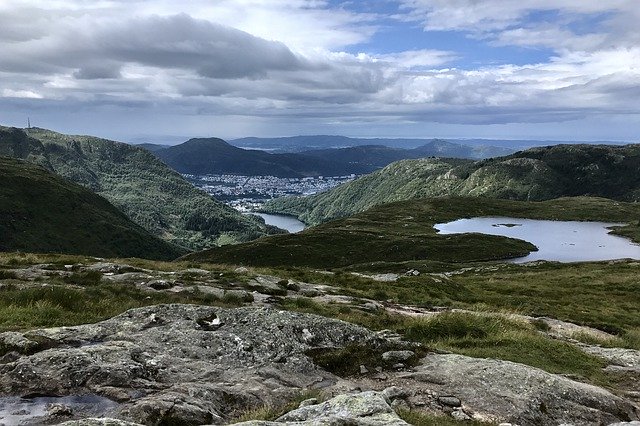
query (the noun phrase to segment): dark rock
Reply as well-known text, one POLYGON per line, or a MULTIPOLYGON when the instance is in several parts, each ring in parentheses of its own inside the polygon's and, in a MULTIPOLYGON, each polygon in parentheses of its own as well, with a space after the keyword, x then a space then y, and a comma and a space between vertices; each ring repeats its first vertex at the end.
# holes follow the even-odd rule
POLYGON ((451 396, 442 396, 438 397, 438 402, 443 405, 453 407, 459 407, 461 406, 461 402, 458 398, 451 396))

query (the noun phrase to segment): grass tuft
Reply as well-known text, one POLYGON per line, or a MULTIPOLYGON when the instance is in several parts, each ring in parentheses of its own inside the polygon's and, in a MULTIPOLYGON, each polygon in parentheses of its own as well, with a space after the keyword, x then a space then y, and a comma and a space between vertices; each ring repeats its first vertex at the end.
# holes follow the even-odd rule
POLYGON ((285 414, 299 407, 300 403, 311 398, 317 399, 319 403, 324 401, 325 399, 324 395, 318 390, 309 389, 302 391, 292 399, 281 404, 270 405, 266 405, 249 410, 232 420, 231 424, 250 421, 273 421, 285 414))
POLYGON ((447 416, 429 414, 405 409, 400 409, 396 412, 404 421, 414 426, 487 426, 496 424, 494 423, 489 423, 472 420, 470 421, 459 421, 447 416))

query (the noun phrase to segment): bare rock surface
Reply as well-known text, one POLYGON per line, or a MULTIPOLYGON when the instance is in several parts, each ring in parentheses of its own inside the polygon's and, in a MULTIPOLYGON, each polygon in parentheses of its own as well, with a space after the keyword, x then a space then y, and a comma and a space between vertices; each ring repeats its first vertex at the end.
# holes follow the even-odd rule
POLYGON ((616 348, 607 348, 598 346, 582 344, 578 346, 584 351, 590 354, 603 358, 612 365, 640 372, 640 351, 632 349, 616 348))
POLYGON ((235 426, 281 426, 285 425, 294 426, 387 426, 407 426, 408 424, 400 418, 392 408, 384 393, 371 391, 354 394, 340 395, 320 404, 301 407, 286 414, 272 422, 266 421, 253 421, 238 423, 235 426))
POLYGON ((417 381, 437 394, 448 394, 448 401, 459 400, 464 413, 475 419, 497 422, 508 422, 523 426, 530 425, 555 425, 564 423, 574 425, 606 425, 617 422, 639 420, 640 411, 637 406, 601 388, 579 382, 532 367, 507 361, 474 358, 452 354, 432 354, 424 358, 422 364, 413 372, 400 375, 405 379, 411 379, 407 385, 421 388, 412 382, 417 381))
POLYGON ((355 325, 322 317, 263 308, 245 308, 227 309, 188 305, 160 305, 131 310, 103 322, 79 326, 36 330, 25 333, 0 333, 0 347, 9 344, 18 357, 0 365, 0 393, 7 396, 96 394, 120 402, 115 418, 146 424, 220 424, 247 408, 289 400, 298 390, 319 383, 332 384, 336 377, 316 367, 303 352, 314 347, 342 347, 354 342, 373 342, 379 340, 375 333, 355 325))

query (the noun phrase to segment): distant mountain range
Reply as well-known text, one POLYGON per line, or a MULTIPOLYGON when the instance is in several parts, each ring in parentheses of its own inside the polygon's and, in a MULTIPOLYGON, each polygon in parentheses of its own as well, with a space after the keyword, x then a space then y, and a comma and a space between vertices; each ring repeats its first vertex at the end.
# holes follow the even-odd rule
POLYGON ((317 157, 298 154, 271 154, 258 150, 247 150, 235 147, 218 138, 204 138, 200 139, 192 139, 182 144, 159 150, 153 152, 168 165, 181 173, 199 174, 271 175, 281 177, 297 177, 327 175, 332 176, 347 175, 352 173, 361 174, 372 171, 370 167, 344 162, 335 162, 317 157))
POLYGON ((640 145, 611 146, 603 145, 559 145, 549 147, 535 148, 503 157, 475 161, 460 159, 433 159, 405 160, 394 163, 376 172, 317 195, 300 198, 284 198, 271 201, 263 207, 264 212, 291 214, 298 217, 308 224, 316 224, 333 219, 349 216, 377 205, 396 201, 430 197, 459 196, 479 196, 518 200, 544 200, 567 196, 595 196, 624 201, 640 201, 640 145))
POLYGON ((270 175, 280 177, 335 176, 370 173, 391 163, 402 159, 419 158, 433 156, 463 158, 484 158, 511 153, 509 149, 482 146, 474 147, 456 144, 442 140, 435 140, 411 149, 394 148, 381 145, 362 145, 345 148, 336 148, 306 151, 297 153, 271 153, 254 149, 241 149, 217 138, 190 139, 182 144, 170 147, 164 147, 160 145, 146 144, 142 146, 154 153, 167 164, 181 173, 202 174, 270 175))
POLYGON ((41 253, 49 252, 109 257, 136 257, 171 260, 186 252, 153 236, 130 220, 120 211, 105 199, 83 187, 54 174, 41 167, 14 158, 0 157, 0 218, 0 251, 21 251, 41 253))
POLYGON ((126 144, 89 136, 69 136, 43 129, 32 128, 27 131, 21 129, 0 127, 0 155, 18 158, 40 165, 57 174, 90 189, 110 201, 133 221, 154 235, 191 251, 221 244, 250 240, 266 234, 271 230, 258 218, 241 214, 197 189, 176 172, 146 150, 126 144))
MULTIPOLYGON (((391 148, 412 149, 420 147, 434 141, 443 141, 443 139, 397 138, 354 138, 342 136, 322 135, 302 136, 268 138, 250 137, 237 139, 228 141, 233 145, 243 148, 258 149, 276 153, 293 152, 339 148, 344 148, 368 145, 386 146, 391 148)), ((477 159, 510 154, 515 151, 527 149, 534 147, 564 144, 608 144, 612 145, 625 144, 621 142, 600 141, 596 142, 540 140, 476 139, 446 139, 447 142, 477 149, 480 153, 486 150, 486 153, 468 157, 477 159)))

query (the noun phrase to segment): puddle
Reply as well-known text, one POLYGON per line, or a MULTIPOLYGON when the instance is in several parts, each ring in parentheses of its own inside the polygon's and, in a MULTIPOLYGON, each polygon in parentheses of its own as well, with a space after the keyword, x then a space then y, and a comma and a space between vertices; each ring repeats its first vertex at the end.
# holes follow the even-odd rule
POLYGON ((119 404, 101 396, 88 394, 88 395, 57 397, 37 397, 31 398, 9 397, 0 397, 0 425, 8 426, 31 425, 43 425, 49 413, 48 409, 51 404, 59 404, 70 407, 72 411, 72 416, 66 417, 60 417, 60 420, 66 420, 78 417, 104 417, 115 411, 119 404))

